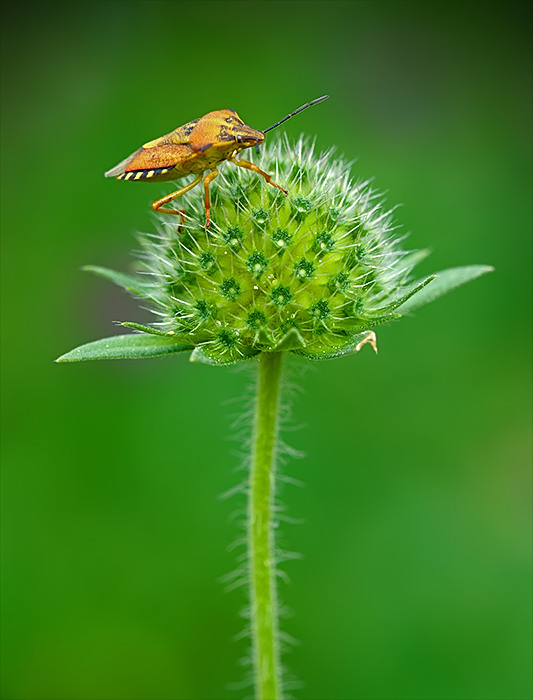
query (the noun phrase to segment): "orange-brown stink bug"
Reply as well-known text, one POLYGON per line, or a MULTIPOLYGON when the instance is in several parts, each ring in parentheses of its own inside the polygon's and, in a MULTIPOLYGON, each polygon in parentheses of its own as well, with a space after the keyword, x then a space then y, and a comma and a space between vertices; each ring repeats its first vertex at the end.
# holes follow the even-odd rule
POLYGON ((257 146, 263 142, 266 133, 307 108, 328 98, 324 95, 302 106, 263 131, 256 130, 245 124, 233 109, 228 109, 213 111, 178 128, 168 134, 147 143, 105 174, 106 177, 115 177, 121 180, 150 181, 169 181, 179 179, 190 174, 198 175, 194 180, 180 189, 154 202, 152 208, 165 214, 179 214, 183 219, 185 214, 183 210, 162 208, 167 204, 193 188, 203 179, 205 196, 206 226, 210 223, 209 185, 218 174, 217 166, 225 160, 262 175, 268 183, 288 194, 285 189, 272 181, 272 177, 249 161, 236 159, 237 154, 245 148, 257 146), (210 171, 204 178, 205 171, 210 171))

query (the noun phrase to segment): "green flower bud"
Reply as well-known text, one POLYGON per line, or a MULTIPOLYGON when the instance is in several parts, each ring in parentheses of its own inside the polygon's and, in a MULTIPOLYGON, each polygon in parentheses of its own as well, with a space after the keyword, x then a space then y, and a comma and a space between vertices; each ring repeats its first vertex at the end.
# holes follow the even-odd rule
POLYGON ((383 208, 380 198, 367 183, 353 182, 346 162, 330 153, 317 154, 312 143, 302 140, 292 146, 286 141, 263 148, 260 166, 289 191, 289 196, 266 184, 262 177, 228 164, 211 186, 211 227, 206 229, 202 191, 192 191, 182 205, 188 215, 183 225, 163 215, 159 237, 143 237, 144 257, 150 298, 160 319, 159 328, 179 340, 200 349, 203 356, 216 363, 229 364, 262 352, 284 348, 311 357, 328 357, 354 347, 362 333, 395 316, 386 304, 405 285, 412 266, 393 234, 392 214, 383 208), (289 347, 285 337, 291 332, 289 347))

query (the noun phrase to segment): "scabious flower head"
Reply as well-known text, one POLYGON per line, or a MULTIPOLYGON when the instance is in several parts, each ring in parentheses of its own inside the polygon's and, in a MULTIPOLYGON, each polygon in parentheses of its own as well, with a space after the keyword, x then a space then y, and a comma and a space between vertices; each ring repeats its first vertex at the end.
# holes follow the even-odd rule
POLYGON ((312 142, 301 138, 294 146, 285 139, 263 147, 258 165, 289 191, 288 197, 256 174, 229 164, 222 165, 218 178, 211 184, 211 226, 206 230, 202 188, 193 190, 179 202, 187 214, 181 227, 178 218, 162 214, 159 234, 142 236, 143 290, 159 319, 153 327, 194 348, 194 358, 217 364, 231 364, 265 351, 287 350, 312 358, 327 358, 353 351, 363 336, 377 325, 398 316, 392 312, 414 291, 407 283, 415 257, 402 252, 390 212, 368 182, 354 182, 349 165, 332 151, 317 153, 312 142))

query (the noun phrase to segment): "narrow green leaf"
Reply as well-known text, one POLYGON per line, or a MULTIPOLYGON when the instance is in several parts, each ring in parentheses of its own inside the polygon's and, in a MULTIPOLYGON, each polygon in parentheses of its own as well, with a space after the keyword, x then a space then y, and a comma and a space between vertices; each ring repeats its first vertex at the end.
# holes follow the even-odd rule
POLYGON ((214 357, 208 354, 200 347, 196 347, 190 355, 190 361, 215 366, 227 366, 236 364, 243 361, 251 359, 259 353, 259 351, 254 352, 246 356, 220 357, 214 357))
POLYGON ((459 286, 480 276, 494 270, 493 267, 482 265, 475 265, 448 269, 440 272, 436 273, 434 281, 428 286, 415 293, 404 303, 397 309, 398 313, 404 315, 436 299, 459 286))
POLYGON ((408 291, 400 297, 383 307, 377 309, 376 313, 388 312, 396 309, 405 303, 409 299, 423 289, 429 283, 436 279, 436 275, 431 275, 420 282, 416 282, 406 288, 408 291))
POLYGON ((168 338, 172 338, 172 335, 163 331, 153 328, 153 327, 133 322, 120 322, 121 326, 134 329, 139 331, 145 333, 153 335, 166 337, 168 338))
POLYGON ((114 359, 137 359, 169 355, 192 349, 192 346, 179 343, 169 337, 161 337, 144 334, 130 334, 110 337, 91 342, 78 347, 58 358, 55 362, 75 362, 91 360, 114 359))
POLYGON ((134 294, 145 298, 150 296, 153 288, 153 286, 147 282, 144 282, 133 276, 106 268, 97 266, 89 265, 82 268, 84 271, 88 271, 113 282, 119 286, 134 294))
POLYGON ((353 354, 357 345, 367 338, 369 334, 369 331, 365 331, 352 336, 345 344, 334 347, 326 348, 318 352, 314 351, 300 350, 293 351, 297 354, 313 360, 325 360, 353 354))
MULTIPOLYGON (((356 333, 367 332, 379 326, 401 318, 401 313, 387 313, 387 314, 376 316, 370 316, 366 319, 364 323, 352 328, 351 332, 356 333)), ((379 309, 376 311, 380 311, 379 309)))

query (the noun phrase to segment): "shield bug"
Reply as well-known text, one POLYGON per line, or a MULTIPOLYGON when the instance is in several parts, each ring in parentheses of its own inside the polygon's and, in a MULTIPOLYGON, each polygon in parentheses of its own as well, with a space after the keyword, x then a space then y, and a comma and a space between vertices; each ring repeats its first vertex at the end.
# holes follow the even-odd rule
POLYGON ((303 105, 263 131, 256 130, 245 124, 234 110, 228 109, 213 111, 178 128, 166 135, 148 142, 116 166, 105 173, 105 177, 114 177, 120 180, 147 181, 159 182, 176 180, 191 174, 196 175, 195 179, 183 187, 159 199, 152 204, 153 210, 168 214, 180 215, 183 223, 185 214, 184 210, 162 208, 167 204, 198 185, 203 178, 207 227, 210 222, 210 210, 209 185, 218 174, 217 166, 227 160, 235 165, 252 171, 264 177, 266 182, 287 194, 287 190, 272 181, 271 176, 252 163, 235 157, 244 149, 254 146, 258 147, 264 140, 266 133, 307 108, 328 98, 327 94, 303 105))

